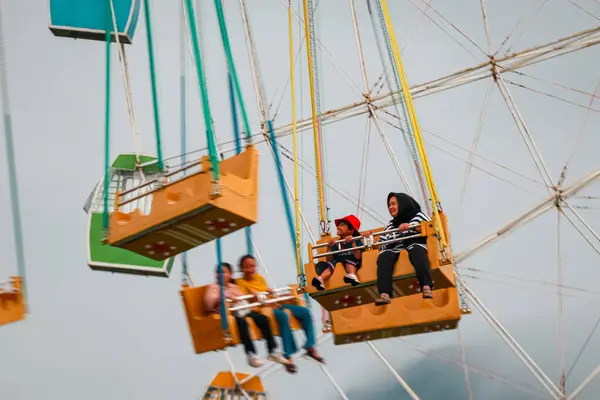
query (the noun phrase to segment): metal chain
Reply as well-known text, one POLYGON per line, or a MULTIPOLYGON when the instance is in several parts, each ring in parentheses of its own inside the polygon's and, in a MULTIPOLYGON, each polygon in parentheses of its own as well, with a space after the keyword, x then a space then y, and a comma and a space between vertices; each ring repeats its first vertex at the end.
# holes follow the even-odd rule
MULTIPOLYGON (((314 71, 315 100, 315 104, 317 116, 317 124, 319 147, 321 150, 321 155, 323 155, 325 149, 324 147, 322 127, 320 116, 322 112, 320 99, 321 97, 321 93, 319 81, 318 58, 316 41, 316 37, 314 17, 314 8, 312 0, 307 0, 308 10, 309 41, 312 51, 312 67, 314 71)), ((327 189, 326 178, 326 170, 323 162, 321 168, 321 176, 324 189, 323 197, 326 209, 326 214, 325 221, 319 221, 320 230, 321 236, 330 231, 330 221, 328 213, 327 202, 327 197, 326 193, 327 189)), ((319 210, 320 205, 318 205, 319 210)))
MULTIPOLYGON (((399 79, 396 68, 393 69, 393 75, 396 86, 396 90, 398 91, 398 95, 402 100, 399 102, 401 106, 404 118, 405 128, 404 134, 405 140, 409 146, 412 157, 417 166, 419 161, 414 138, 411 134, 411 129, 406 108, 406 104, 399 79)), ((393 55, 393 51, 388 31, 385 27, 385 20, 381 6, 380 0, 375 0, 377 5, 378 10, 379 22, 380 22, 384 39, 388 53, 389 60, 392 66, 395 67, 396 63, 393 55)), ((421 173, 420 167, 418 173, 421 173)))

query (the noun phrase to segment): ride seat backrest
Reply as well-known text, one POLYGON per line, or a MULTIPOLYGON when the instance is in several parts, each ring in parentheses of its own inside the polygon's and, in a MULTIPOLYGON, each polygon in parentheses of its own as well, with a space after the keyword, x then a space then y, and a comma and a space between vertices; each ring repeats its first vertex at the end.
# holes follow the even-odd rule
POLYGON ((22 289, 21 291, 22 281, 20 277, 11 277, 12 286, 15 291, 0 291, 0 325, 2 325, 20 320, 25 318, 26 309, 22 289))
POLYGON ((224 174, 232 174, 237 176, 242 179, 249 179, 251 170, 251 164, 254 160, 255 153, 252 151, 245 150, 235 157, 226 158, 220 162, 220 168, 224 174))
MULTIPOLYGON (((208 285, 203 286, 191 287, 184 288, 180 291, 182 298, 196 354, 225 348, 224 334, 221 323, 221 319, 219 315, 213 313, 209 313, 205 305, 204 298, 208 285)), ((228 316, 228 322, 230 330, 234 343, 239 343, 239 333, 233 316, 228 316)))
POLYGON ((208 311, 207 311, 204 299, 208 286, 207 284, 206 286, 202 286, 190 287, 182 291, 182 296, 185 304, 186 312, 192 317, 196 318, 200 318, 208 316, 208 311))
MULTIPOLYGON (((256 161, 256 152, 253 148, 250 152, 248 149, 232 157, 226 158, 219 162, 219 173, 235 175, 241 179, 251 179, 252 163, 256 161)), ((203 156, 201 160, 204 172, 210 171, 212 167, 209 156, 203 156)))

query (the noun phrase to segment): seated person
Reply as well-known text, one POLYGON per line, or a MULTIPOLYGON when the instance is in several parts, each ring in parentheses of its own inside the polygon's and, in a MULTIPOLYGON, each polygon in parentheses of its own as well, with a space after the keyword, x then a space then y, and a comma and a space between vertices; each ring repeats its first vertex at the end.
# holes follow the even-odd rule
MULTIPOLYGON (((262 333, 263 337, 266 341, 270 360, 282 358, 281 355, 275 352, 277 345, 273 335, 268 317, 255 311, 248 309, 244 309, 234 312, 234 316, 238 327, 239 334, 248 358, 248 364, 252 367, 259 367, 263 365, 263 361, 256 356, 256 350, 250 336, 248 324, 245 318, 250 317, 255 323, 262 333)), ((222 270, 224 286, 224 297, 236 302, 237 297, 243 296, 243 293, 232 278, 232 266, 228 263, 222 263, 222 270)), ((206 307, 209 312, 220 314, 220 299, 221 289, 219 283, 219 276, 217 267, 216 276, 216 283, 211 284, 207 289, 204 300, 206 307)))
MULTIPOLYGON (((272 304, 274 315, 278 323, 281 337, 282 338, 284 351, 283 357, 288 362, 282 363, 290 374, 297 372, 297 366, 292 362, 291 356, 298 351, 295 343, 288 316, 284 310, 289 310, 295 318, 299 320, 306 335, 306 343, 304 347, 308 356, 319 362, 324 363, 324 361, 317 351, 312 317, 308 308, 296 305, 288 304, 272 304)), ((238 286, 245 294, 255 294, 263 292, 273 293, 273 290, 267 286, 266 279, 256 272, 256 263, 255 259, 252 255, 248 254, 241 258, 239 263, 243 276, 235 281, 238 286)))
POLYGON ((337 264, 342 263, 346 273, 343 281, 354 286, 361 284, 355 274, 361 268, 362 253, 362 249, 354 249, 363 245, 363 240, 353 238, 359 236, 360 222, 358 218, 351 214, 343 218, 334 220, 337 230, 337 235, 346 242, 335 244, 333 239, 329 240, 327 252, 349 249, 347 251, 328 256, 325 261, 318 262, 315 267, 318 277, 313 278, 312 285, 319 290, 325 290, 324 282, 330 278, 334 271, 337 264))
MULTIPOLYGON (((393 279, 394 267, 403 250, 408 251, 409 259, 415 270, 417 280, 422 290, 422 298, 427 299, 433 298, 432 289, 434 285, 431 276, 431 271, 428 254, 426 237, 420 237, 379 246, 377 262, 377 273, 378 289, 380 296, 374 303, 378 306, 390 304, 393 290, 393 279)), ((430 217, 423 213, 418 202, 407 193, 388 193, 387 202, 389 212, 392 219, 385 228, 386 231, 398 228, 399 232, 386 233, 380 236, 379 241, 384 242, 400 238, 410 229, 410 225, 424 221, 431 221, 430 217)), ((414 231, 421 232, 420 227, 416 227, 414 231)), ((369 237, 370 232, 364 234, 369 237)))

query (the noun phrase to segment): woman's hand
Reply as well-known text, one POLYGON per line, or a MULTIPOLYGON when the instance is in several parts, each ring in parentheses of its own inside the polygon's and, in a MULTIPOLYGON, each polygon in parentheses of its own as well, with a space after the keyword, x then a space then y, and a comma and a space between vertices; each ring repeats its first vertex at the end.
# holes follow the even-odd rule
POLYGON ((409 228, 409 224, 407 223, 402 223, 404 224, 400 224, 399 228, 398 228, 400 232, 404 232, 408 230, 409 228))

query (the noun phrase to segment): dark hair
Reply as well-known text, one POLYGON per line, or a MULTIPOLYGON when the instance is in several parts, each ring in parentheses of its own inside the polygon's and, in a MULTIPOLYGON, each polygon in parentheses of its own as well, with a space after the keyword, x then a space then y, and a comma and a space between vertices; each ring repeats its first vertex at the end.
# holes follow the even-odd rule
POLYGON ((354 228, 355 227, 346 220, 343 219, 339 221, 339 224, 345 224, 350 231, 351 229, 351 236, 353 237, 360 236, 360 232, 354 228))
POLYGON ((247 255, 242 256, 239 261, 239 267, 241 268, 245 260, 250 259, 254 260, 255 258, 254 256, 250 254, 245 254, 247 255))
MULTIPOLYGON (((222 262, 221 265, 221 266, 223 269, 227 269, 231 275, 233 272, 233 270, 232 265, 226 262, 222 262)), ((234 283, 234 280, 232 276, 230 280, 228 283, 234 283)), ((219 271, 219 267, 217 264, 216 270, 217 274, 219 271)))

